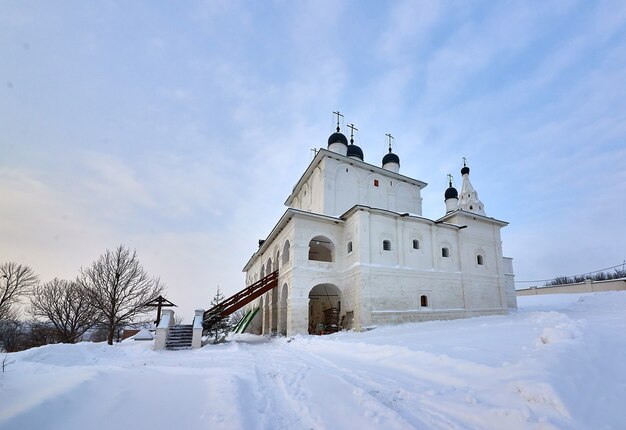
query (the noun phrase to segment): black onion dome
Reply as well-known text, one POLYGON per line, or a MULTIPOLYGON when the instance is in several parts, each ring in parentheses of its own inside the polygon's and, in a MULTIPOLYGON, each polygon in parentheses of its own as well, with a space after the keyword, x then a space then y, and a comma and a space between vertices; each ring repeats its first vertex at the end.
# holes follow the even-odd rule
POLYGON ((446 200, 453 198, 457 198, 458 200, 458 194, 457 189, 451 186, 445 190, 445 200, 446 200))
POLYGON ((388 154, 386 154, 383 158, 382 162, 383 166, 388 163, 397 163, 399 166, 400 162, 399 157, 395 154, 391 152, 391 149, 390 149, 388 154))
POLYGON ((349 144, 351 145, 348 145, 347 156, 350 157, 356 157, 360 159, 362 162, 364 159, 364 157, 362 149, 358 146, 353 144, 349 144))
POLYGON ((339 132, 334 132, 328 139, 328 144, 329 146, 334 143, 343 143, 344 145, 348 145, 348 141, 346 137, 346 136, 339 132))
POLYGON ((462 175, 469 174, 470 170, 469 167, 465 166, 461 169, 461 173, 462 175))

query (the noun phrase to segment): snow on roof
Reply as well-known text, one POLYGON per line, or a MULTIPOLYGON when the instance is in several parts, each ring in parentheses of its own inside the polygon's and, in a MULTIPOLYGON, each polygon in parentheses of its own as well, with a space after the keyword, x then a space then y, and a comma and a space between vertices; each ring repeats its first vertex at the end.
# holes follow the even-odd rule
POLYGON ((131 337, 131 339, 136 340, 153 340, 154 336, 146 329, 141 329, 138 333, 131 337))

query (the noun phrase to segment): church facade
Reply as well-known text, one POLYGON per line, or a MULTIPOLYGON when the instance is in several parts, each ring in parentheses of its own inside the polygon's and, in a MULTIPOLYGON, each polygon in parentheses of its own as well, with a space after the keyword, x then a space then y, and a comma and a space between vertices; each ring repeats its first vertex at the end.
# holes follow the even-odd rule
POLYGON ((461 170, 463 181, 460 195, 451 182, 444 194, 446 214, 437 220, 423 218, 421 192, 427 183, 400 174, 400 160, 390 147, 380 167, 364 161, 362 150, 342 134, 338 130, 329 137, 327 149, 320 149, 287 198, 286 211, 244 267, 247 286, 278 269, 279 285, 250 305, 260 308, 251 330, 264 334, 280 333, 285 334, 327 333, 342 329, 363 330, 376 325, 503 314, 516 305, 513 277, 512 259, 503 257, 500 230, 508 223, 486 216, 483 205, 469 180, 469 169, 466 165, 461 170))

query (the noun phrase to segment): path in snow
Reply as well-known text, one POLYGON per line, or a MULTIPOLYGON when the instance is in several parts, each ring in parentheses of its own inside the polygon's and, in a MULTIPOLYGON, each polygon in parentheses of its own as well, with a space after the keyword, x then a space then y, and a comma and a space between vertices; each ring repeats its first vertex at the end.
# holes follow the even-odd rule
POLYGON ((124 428, 181 429, 496 429, 574 428, 615 429, 626 428, 626 413, 623 407, 626 389, 626 293, 520 297, 520 309, 510 315, 381 327, 365 333, 344 332, 324 337, 301 336, 270 339, 247 335, 236 336, 227 344, 207 347, 194 351, 152 351, 152 342, 126 342, 110 347, 102 344, 52 345, 8 355, 13 362, 0 377, 0 429, 117 429, 124 428))

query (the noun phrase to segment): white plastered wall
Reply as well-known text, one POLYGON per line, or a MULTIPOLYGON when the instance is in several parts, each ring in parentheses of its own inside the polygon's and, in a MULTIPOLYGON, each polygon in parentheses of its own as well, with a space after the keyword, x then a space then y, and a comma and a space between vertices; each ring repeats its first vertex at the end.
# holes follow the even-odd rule
POLYGON ((386 172, 367 168, 367 165, 355 160, 339 160, 332 157, 324 157, 315 168, 310 176, 300 188, 292 203, 293 208, 310 212, 334 216, 340 216, 356 204, 360 205, 420 215, 422 211, 421 189, 417 185, 389 176, 386 172))

